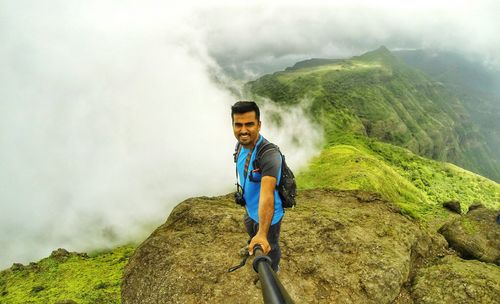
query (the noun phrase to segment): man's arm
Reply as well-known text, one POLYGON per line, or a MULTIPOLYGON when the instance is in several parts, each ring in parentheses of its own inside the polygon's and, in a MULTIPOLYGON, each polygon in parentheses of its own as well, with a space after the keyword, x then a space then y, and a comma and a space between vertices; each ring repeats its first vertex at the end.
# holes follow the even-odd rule
POLYGON ((258 212, 259 218, 259 229, 256 235, 252 239, 249 245, 249 250, 250 254, 253 254, 253 249, 255 245, 260 244, 265 254, 267 254, 271 249, 267 237, 269 229, 270 228, 274 213, 274 192, 276 185, 277 181, 275 177, 271 176, 263 176, 261 182, 261 187, 260 192, 258 212))

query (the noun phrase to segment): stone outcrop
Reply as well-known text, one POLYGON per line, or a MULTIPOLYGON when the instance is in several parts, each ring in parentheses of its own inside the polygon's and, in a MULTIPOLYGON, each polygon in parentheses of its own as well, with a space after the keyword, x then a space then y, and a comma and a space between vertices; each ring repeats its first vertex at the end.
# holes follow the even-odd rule
POLYGON ((488 264, 473 260, 463 260, 455 256, 446 256, 437 264, 431 267, 423 269, 417 274, 412 290, 412 294, 415 304, 432 304, 453 303, 457 304, 474 303, 497 303, 500 299, 500 272, 498 267, 493 264, 488 264))
POLYGON ((446 239, 451 247, 459 253, 464 259, 476 259, 484 262, 493 263, 500 266, 500 226, 497 222, 498 211, 489 210, 483 207, 479 207, 471 210, 464 216, 455 219, 441 227, 439 231, 446 239))
MULTIPOLYGON (((399 209, 374 194, 357 191, 310 190, 300 192, 297 209, 287 210, 282 226, 282 260, 279 278, 296 303, 411 303, 411 284, 418 268, 434 264, 433 260, 447 255, 446 242, 441 236, 426 233, 417 223, 400 214, 399 209)), ((262 303, 261 291, 254 283, 256 275, 250 264, 232 273, 227 272, 228 268, 240 262, 239 251, 246 243, 247 237, 242 223, 243 209, 235 205, 230 194, 222 197, 212 198, 203 197, 186 200, 175 208, 165 224, 156 229, 149 238, 140 245, 126 267, 122 284, 122 300, 124 304, 133 303, 262 303)))
POLYGON ((63 248, 58 248, 58 249, 51 252, 50 258, 52 258, 59 262, 62 262, 73 256, 78 256, 82 258, 88 258, 88 256, 86 253, 70 252, 63 248))
POLYGON ((456 201, 448 201, 444 203, 443 202, 443 207, 449 210, 458 214, 461 214, 461 207, 460 202, 455 200, 456 201))

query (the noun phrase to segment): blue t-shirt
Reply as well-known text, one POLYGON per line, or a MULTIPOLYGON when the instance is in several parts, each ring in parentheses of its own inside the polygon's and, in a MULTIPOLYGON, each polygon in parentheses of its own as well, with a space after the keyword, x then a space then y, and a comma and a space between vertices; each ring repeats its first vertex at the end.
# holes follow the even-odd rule
MULTIPOLYGON (((250 180, 251 171, 254 170, 254 163, 259 145, 267 143, 263 136, 259 135, 259 138, 255 147, 253 150, 248 169, 246 180, 244 177, 244 170, 246 159, 250 149, 242 147, 237 159, 237 169, 239 182, 243 189, 247 212, 250 218, 259 223, 258 210, 261 185, 260 181, 263 176, 272 176, 276 178, 278 185, 281 177, 281 154, 276 150, 268 150, 262 157, 260 166, 261 172, 252 172, 254 182, 250 180)), ((277 188, 275 188, 274 195, 274 213, 271 225, 273 225, 279 222, 283 216, 284 212, 279 194, 277 188)))

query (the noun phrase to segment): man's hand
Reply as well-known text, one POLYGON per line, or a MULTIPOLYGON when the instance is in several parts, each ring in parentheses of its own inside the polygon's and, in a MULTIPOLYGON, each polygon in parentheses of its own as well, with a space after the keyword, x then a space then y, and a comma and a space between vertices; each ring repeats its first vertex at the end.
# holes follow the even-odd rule
POLYGON ((270 252, 271 248, 267 238, 268 237, 264 236, 257 234, 252 239, 248 247, 249 254, 252 255, 253 255, 253 251, 255 246, 259 244, 260 244, 263 250, 264 254, 266 254, 266 255, 270 252))

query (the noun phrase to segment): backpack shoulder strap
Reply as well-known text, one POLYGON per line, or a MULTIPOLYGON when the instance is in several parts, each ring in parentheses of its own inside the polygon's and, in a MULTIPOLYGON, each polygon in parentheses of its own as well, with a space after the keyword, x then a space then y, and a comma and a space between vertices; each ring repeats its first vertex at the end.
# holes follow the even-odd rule
POLYGON ((234 163, 238 162, 237 161, 238 156, 241 150, 241 144, 238 142, 235 147, 235 152, 233 154, 234 159, 234 163))

